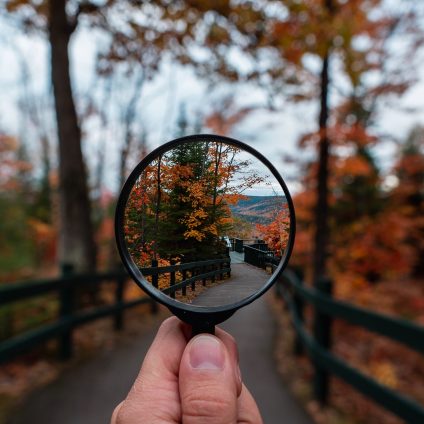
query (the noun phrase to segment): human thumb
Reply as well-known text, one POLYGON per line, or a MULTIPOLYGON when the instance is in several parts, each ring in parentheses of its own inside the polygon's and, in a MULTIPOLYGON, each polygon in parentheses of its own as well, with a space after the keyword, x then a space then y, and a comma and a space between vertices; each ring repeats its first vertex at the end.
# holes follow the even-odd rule
POLYGON ((239 382, 234 368, 237 366, 232 359, 230 354, 223 342, 213 335, 202 334, 193 338, 185 348, 180 364, 179 379, 179 385, 182 413, 182 423, 187 424, 232 424, 237 422, 237 389, 239 382))

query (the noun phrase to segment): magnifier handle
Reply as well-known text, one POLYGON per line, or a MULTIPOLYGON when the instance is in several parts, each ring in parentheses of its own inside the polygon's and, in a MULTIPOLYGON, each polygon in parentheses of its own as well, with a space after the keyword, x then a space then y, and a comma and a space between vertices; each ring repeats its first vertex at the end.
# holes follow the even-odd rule
POLYGON ((215 333, 215 325, 207 323, 200 323, 192 325, 192 332, 191 336, 192 338, 197 335, 203 333, 208 333, 214 335, 215 333))

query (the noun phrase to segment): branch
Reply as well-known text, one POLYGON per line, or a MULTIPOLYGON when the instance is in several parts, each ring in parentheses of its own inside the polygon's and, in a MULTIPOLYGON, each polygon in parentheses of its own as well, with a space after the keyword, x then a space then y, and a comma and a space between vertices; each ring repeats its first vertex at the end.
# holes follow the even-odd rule
POLYGON ((92 14, 97 13, 101 8, 101 6, 95 4, 89 1, 84 1, 79 4, 76 12, 74 16, 70 18, 68 24, 68 28, 71 34, 75 31, 78 25, 79 17, 83 14, 89 15, 92 14))

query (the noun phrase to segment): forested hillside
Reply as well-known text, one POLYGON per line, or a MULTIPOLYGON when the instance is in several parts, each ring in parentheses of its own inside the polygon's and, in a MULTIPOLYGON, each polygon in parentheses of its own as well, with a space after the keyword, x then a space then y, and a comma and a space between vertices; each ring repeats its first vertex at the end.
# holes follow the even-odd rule
POLYGON ((285 204, 286 200, 284 196, 252 196, 244 195, 243 199, 240 199, 236 205, 231 206, 232 213, 237 217, 251 223, 258 224, 269 224, 275 215, 276 208, 281 207, 281 204, 285 204))

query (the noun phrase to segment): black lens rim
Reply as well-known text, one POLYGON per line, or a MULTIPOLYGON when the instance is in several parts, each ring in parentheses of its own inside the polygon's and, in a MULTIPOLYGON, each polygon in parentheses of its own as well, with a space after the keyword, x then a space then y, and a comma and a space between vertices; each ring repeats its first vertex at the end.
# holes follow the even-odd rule
POLYGON ((282 177, 269 160, 252 147, 238 140, 224 136, 209 134, 196 134, 175 139, 161 145, 146 156, 133 170, 122 187, 118 200, 115 213, 115 236, 118 250, 122 261, 125 267, 138 286, 157 301, 170 309, 180 317, 190 317, 189 321, 193 321, 193 316, 205 316, 209 317, 214 314, 222 316, 230 315, 238 309, 249 304, 269 290, 287 265, 293 249, 296 230, 296 221, 294 205, 288 189, 282 177), (175 300, 151 286, 133 261, 126 247, 124 229, 125 207, 132 189, 138 177, 149 164, 160 155, 183 143, 197 142, 199 141, 224 142, 244 150, 251 154, 259 160, 268 168, 279 183, 283 190, 287 201, 290 215, 290 232, 286 250, 275 271, 261 289, 244 299, 235 303, 221 306, 207 307, 188 304, 175 300))

